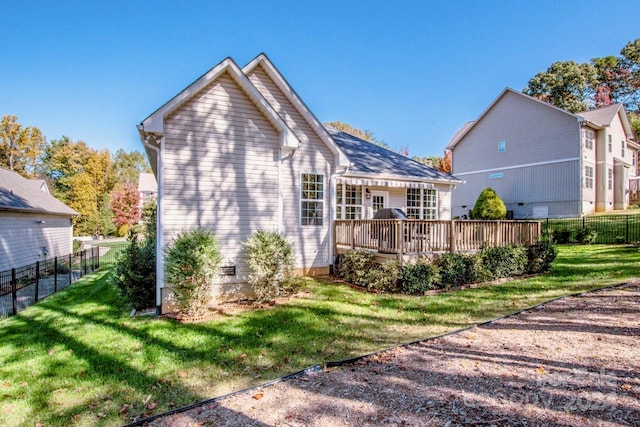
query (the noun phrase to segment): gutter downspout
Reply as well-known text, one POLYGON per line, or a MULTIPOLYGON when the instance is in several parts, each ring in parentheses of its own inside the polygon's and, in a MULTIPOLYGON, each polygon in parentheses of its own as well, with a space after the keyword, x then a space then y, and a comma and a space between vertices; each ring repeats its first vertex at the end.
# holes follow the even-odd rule
POLYGON ((156 137, 145 133, 141 125, 139 128, 142 144, 156 153, 157 167, 157 182, 158 186, 157 207, 156 230, 156 315, 162 314, 162 288, 164 284, 164 245, 163 216, 164 211, 163 204, 163 192, 164 188, 163 175, 163 148, 164 137, 160 137, 159 147, 155 145, 158 144, 156 137), (149 142, 148 139, 153 139, 154 143, 149 142))

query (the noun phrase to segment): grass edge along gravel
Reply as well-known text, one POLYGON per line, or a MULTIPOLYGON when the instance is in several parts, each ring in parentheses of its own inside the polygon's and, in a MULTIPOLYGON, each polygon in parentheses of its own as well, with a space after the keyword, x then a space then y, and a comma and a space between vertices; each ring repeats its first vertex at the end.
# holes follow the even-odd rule
POLYGON ((467 327, 530 307, 551 299, 623 282, 638 275, 637 266, 640 259, 638 248, 630 246, 563 246, 550 274, 477 288, 422 297, 363 293, 346 286, 308 280, 306 293, 272 309, 249 311, 233 316, 220 316, 202 324, 181 324, 166 319, 147 317, 129 318, 114 288, 106 284, 106 270, 87 276, 68 289, 0 324, 0 425, 119 425, 271 380, 328 361, 346 359, 467 327))

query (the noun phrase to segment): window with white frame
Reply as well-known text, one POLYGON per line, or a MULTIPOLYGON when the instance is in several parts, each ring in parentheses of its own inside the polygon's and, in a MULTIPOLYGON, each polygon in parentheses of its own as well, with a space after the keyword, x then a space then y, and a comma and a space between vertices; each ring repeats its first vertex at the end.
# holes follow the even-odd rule
POLYGON ((407 188, 406 193, 407 216, 411 219, 437 219, 437 190, 433 189, 407 188))
POLYGON ((623 141, 621 141, 621 157, 624 158, 625 156, 626 143, 623 139, 623 141))
POLYGON ((506 151, 506 142, 504 141, 499 141, 498 144, 498 152, 500 152, 501 153, 506 151))
POLYGON ((585 166, 585 172, 584 187, 590 189, 594 188, 593 187, 594 181, 594 177, 593 172, 594 174, 594 168, 591 166, 585 166))
POLYGON ((324 184, 324 175, 320 174, 302 174, 301 181, 301 225, 319 226, 323 226, 324 184))
POLYGON ((612 135, 608 135, 608 152, 611 153, 612 153, 612 135))
POLYGON ((586 149, 593 149, 594 145, 595 136, 595 132, 591 129, 585 128, 583 133, 584 137, 584 144, 586 149))
POLYGON ((608 168, 608 181, 607 186, 608 184, 608 190, 612 190, 613 188, 613 170, 612 168, 608 168))
POLYGON ((354 185, 338 183, 336 186, 336 219, 362 219, 362 185, 354 185))

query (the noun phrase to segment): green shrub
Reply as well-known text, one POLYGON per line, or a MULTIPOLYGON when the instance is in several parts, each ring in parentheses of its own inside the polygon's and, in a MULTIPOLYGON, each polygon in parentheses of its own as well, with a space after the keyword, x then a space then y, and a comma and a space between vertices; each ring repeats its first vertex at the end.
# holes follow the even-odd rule
POLYGON ((423 258, 412 264, 404 264, 399 275, 399 282, 402 292, 412 294, 420 294, 436 288, 440 280, 439 271, 437 267, 429 260, 423 258))
POLYGON ((292 247, 282 234, 272 231, 258 230, 244 244, 247 256, 247 261, 251 271, 249 282, 257 296, 259 302, 269 301, 284 293, 289 289, 294 282, 293 278, 294 256, 292 247))
POLYGON ((506 218, 506 208, 504 203, 494 190, 490 188, 485 188, 480 194, 471 212, 471 218, 478 220, 497 220, 506 218))
POLYGON ((588 227, 584 227, 576 232, 576 239, 579 243, 588 244, 593 244, 596 240, 598 235, 596 231, 588 227))
POLYGON ((625 236, 615 236, 615 243, 619 244, 626 243, 626 239, 625 236))
POLYGON ((196 317, 205 313, 211 298, 211 290, 212 282, 221 261, 221 257, 218 247, 217 240, 213 234, 206 230, 198 229, 184 232, 177 236, 168 250, 165 260, 166 264, 167 280, 172 284, 176 303, 180 311, 187 315, 196 317))
POLYGON ((532 274, 542 273, 548 271, 556 257, 558 251, 556 246, 551 240, 543 239, 532 245, 527 248, 527 259, 528 259, 526 271, 527 273, 532 274))
POLYGON ((484 248, 481 252, 484 267, 490 274, 493 279, 511 277, 521 275, 525 272, 528 262, 526 249, 522 246, 500 246, 496 247, 484 248))
POLYGON ((366 273, 364 281, 366 282, 366 287, 371 290, 382 292, 393 292, 398 291, 398 277, 401 271, 399 264, 396 260, 389 260, 381 264, 376 263, 375 267, 371 269, 366 273))
POLYGON ((571 230, 564 228, 560 229, 553 232, 553 238, 557 243, 564 244, 569 243, 572 234, 571 230))
POLYGON ((81 240, 75 239, 74 239, 72 243, 72 247, 73 253, 77 253, 78 252, 82 249, 83 243, 81 240))
POLYGON ((460 286, 464 284, 470 283, 471 279, 469 268, 470 263, 468 259, 469 256, 461 253, 448 253, 435 258, 434 265, 439 269, 440 280, 438 283, 438 288, 446 288, 460 286))
POLYGON ((119 254, 110 276, 109 281, 116 286, 129 305, 138 310, 155 306, 156 276, 156 264, 155 239, 147 239, 140 243, 136 233, 130 232, 126 249, 119 254))
POLYGON ((341 264, 339 268, 338 275, 343 278, 348 282, 358 286, 367 287, 368 279, 367 272, 377 267, 377 265, 373 254, 362 250, 352 250, 345 253, 341 264))

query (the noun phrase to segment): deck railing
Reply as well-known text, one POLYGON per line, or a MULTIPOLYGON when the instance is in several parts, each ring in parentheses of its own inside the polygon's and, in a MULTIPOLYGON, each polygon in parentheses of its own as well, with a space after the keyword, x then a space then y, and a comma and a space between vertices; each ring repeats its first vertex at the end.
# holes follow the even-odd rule
POLYGON ((335 220, 334 225, 334 253, 338 253, 338 246, 354 249, 367 249, 379 252, 396 254, 400 257, 405 254, 441 252, 457 252, 476 251, 484 247, 514 245, 527 245, 535 243, 541 232, 541 224, 537 221, 457 221, 432 220, 335 220))

